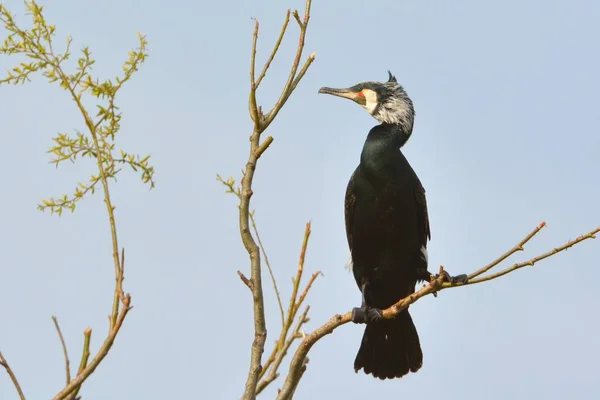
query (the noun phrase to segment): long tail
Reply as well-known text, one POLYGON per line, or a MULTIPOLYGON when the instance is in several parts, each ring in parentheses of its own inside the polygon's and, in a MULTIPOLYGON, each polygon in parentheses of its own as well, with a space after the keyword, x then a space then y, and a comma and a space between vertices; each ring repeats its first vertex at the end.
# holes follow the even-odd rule
POLYGON ((423 357, 417 330, 407 309, 398 314, 395 319, 378 321, 367 324, 363 337, 362 342, 354 363, 354 368, 357 373, 362 368, 365 373, 381 379, 399 378, 409 373, 418 371, 422 365, 423 357))

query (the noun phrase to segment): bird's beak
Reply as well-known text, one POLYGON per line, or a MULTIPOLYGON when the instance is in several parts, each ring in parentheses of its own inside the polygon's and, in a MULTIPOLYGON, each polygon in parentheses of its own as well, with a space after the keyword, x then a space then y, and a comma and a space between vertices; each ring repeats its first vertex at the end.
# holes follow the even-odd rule
POLYGON ((352 100, 364 106, 365 100, 364 96, 360 96, 359 93, 354 91, 350 89, 338 89, 326 87, 320 88, 318 93, 323 94, 328 94, 352 100))

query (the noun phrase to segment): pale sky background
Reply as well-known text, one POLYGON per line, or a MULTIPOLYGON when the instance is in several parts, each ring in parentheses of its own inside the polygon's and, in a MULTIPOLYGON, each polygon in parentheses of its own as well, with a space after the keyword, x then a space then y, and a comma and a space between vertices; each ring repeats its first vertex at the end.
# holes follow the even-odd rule
MULTIPOLYGON (((427 190, 432 232, 429 254, 433 270, 441 263, 453 274, 472 271, 506 251, 544 219, 549 227, 512 261, 521 261, 600 225, 599 182, 600 3, 596 1, 384 1, 314 0, 305 53, 317 52, 316 61, 268 133, 276 139, 258 167, 253 201, 262 237, 284 294, 289 294, 306 220, 312 220, 313 229, 305 271, 324 270, 307 301, 312 307, 307 332, 359 304, 361 296, 345 266, 348 255, 342 215, 345 186, 356 165, 367 132, 377 122, 352 102, 316 94, 320 86, 346 87, 364 80, 385 80, 389 68, 413 98, 417 113, 415 130, 404 151, 427 190)), ((57 24, 57 43, 72 34, 74 51, 88 44, 97 60, 95 72, 106 79, 119 71, 129 49, 137 45, 135 31, 148 34, 150 58, 123 91, 119 102, 124 115, 118 144, 126 150, 152 154, 158 187, 150 192, 133 173, 123 173, 113 189, 121 243, 127 250, 126 290, 132 294, 134 306, 112 351, 81 391, 85 400, 130 399, 237 399, 243 392, 253 334, 250 294, 234 271, 248 272, 247 256, 239 238, 236 202, 215 179, 216 174, 239 176, 247 158, 251 122, 247 113, 248 69, 253 23, 250 16, 260 19, 259 60, 265 60, 279 30, 287 7, 304 10, 303 0, 218 2, 109 0, 100 2, 66 0, 45 2, 47 21, 57 24)), ((310 354, 310 364, 295 396, 299 399, 409 399, 592 399, 597 397, 600 350, 597 283, 600 243, 592 240, 534 267, 492 282, 425 298, 411 308, 424 351, 424 368, 402 379, 383 382, 352 370, 364 327, 348 324, 318 343, 310 354)), ((36 211, 38 199, 70 191, 94 169, 90 160, 54 169, 46 152, 55 133, 83 129, 83 123, 67 93, 38 75, 30 85, 0 88, 2 196, 0 202, 0 347, 16 372, 29 399, 48 399, 64 385, 63 355, 50 317, 57 314, 68 344, 74 369, 78 365, 84 329, 92 326, 94 353, 106 334, 114 281, 107 218, 100 193, 80 204, 75 214, 60 218, 36 211)), ((265 109, 275 101, 288 72, 297 41, 297 25, 292 20, 284 44, 258 95, 265 109)), ((278 316, 273 293, 265 276, 269 332, 267 352, 278 334, 278 316)), ((2 0, 22 25, 28 25, 21 0, 2 0)), ((5 373, 0 370, 0 399, 18 398, 5 373)), ((6 70, 18 60, 1 57, 0 70, 6 70)), ((261 398, 274 398, 281 378, 261 398)))

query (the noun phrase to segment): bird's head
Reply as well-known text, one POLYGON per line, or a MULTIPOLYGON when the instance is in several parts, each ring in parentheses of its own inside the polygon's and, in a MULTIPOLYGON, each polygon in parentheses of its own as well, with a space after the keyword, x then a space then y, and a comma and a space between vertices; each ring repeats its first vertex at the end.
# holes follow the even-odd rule
POLYGON ((388 71, 389 77, 388 82, 376 82, 370 81, 360 83, 345 89, 337 89, 326 87, 322 87, 318 93, 328 94, 345 98, 352 100, 365 108, 379 123, 396 124, 401 126, 406 134, 411 135, 415 116, 413 104, 411 100, 402 86, 397 81, 390 71, 388 71))

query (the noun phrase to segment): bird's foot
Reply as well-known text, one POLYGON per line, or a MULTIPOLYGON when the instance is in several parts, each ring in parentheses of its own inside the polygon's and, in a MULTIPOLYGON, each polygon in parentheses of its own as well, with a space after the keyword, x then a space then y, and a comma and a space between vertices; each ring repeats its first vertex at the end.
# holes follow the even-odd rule
MULTIPOLYGON (((440 273, 439 273, 435 275, 431 274, 431 281, 437 279, 441 276, 443 276, 443 282, 447 282, 451 284, 463 284, 467 283, 468 279, 468 275, 464 274, 461 274, 456 276, 452 276, 445 270, 441 267, 440 268, 440 273)), ((433 292, 434 297, 437 297, 437 292, 433 292)))
POLYGON ((383 318, 383 314, 382 310, 365 306, 358 308, 360 307, 353 308, 352 313, 352 322, 359 324, 372 322, 381 320, 383 318))
MULTIPOLYGON (((467 283, 469 277, 465 274, 463 274, 455 276, 451 276, 447 271, 443 270, 442 269, 441 275, 443 275, 443 281, 446 282, 453 284, 463 284, 467 283)), ((440 277, 439 273, 434 276, 432 276, 432 279, 436 279, 440 277)))

